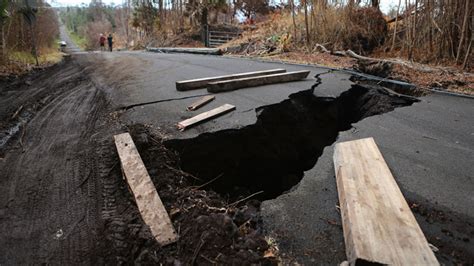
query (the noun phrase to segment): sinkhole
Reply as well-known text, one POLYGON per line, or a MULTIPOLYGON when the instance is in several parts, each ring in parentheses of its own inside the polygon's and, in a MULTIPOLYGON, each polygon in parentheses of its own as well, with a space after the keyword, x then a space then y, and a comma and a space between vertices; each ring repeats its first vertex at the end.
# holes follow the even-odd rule
POLYGON ((415 98, 392 93, 379 86, 353 84, 349 90, 336 97, 316 97, 313 93, 316 85, 311 89, 292 94, 289 98, 279 103, 257 108, 257 123, 238 129, 229 129, 216 132, 202 134, 195 138, 169 140, 164 143, 166 147, 175 150, 179 155, 181 168, 205 181, 209 181, 217 177, 208 187, 230 199, 234 199, 262 191, 256 198, 260 200, 272 199, 288 191, 302 179, 304 173, 315 165, 324 148, 336 141, 339 132, 350 129, 352 124, 367 117, 389 112, 398 107, 408 106, 417 101, 415 98))

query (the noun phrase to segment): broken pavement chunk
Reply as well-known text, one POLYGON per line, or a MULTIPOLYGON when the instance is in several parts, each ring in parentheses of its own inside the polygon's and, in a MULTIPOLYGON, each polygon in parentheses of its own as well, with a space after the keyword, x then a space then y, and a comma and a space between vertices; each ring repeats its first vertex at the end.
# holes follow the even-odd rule
POLYGON ((212 118, 217 117, 224 114, 234 110, 235 106, 229 104, 225 104, 221 106, 211 110, 197 115, 191 118, 185 120, 178 123, 177 126, 179 130, 183 130, 189 127, 199 123, 203 122, 212 118))

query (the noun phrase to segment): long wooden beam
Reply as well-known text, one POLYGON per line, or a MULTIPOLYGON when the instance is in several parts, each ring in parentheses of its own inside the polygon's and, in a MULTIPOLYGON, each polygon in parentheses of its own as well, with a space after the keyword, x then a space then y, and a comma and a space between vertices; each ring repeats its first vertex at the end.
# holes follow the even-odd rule
POLYGON ((350 265, 354 265, 360 262, 369 262, 393 265, 440 265, 429 246, 425 237, 397 184, 372 137, 353 141, 344 142, 336 144, 334 156, 334 164, 341 211, 347 258, 350 265))
POLYGON ((210 77, 195 79, 180 81, 176 81, 176 89, 179 91, 184 91, 197 89, 206 88, 210 82, 224 81, 227 80, 238 79, 248 77, 261 76, 270 74, 283 73, 287 71, 284 69, 272 69, 270 70, 258 71, 241 73, 229 75, 210 77))
POLYGON ((129 133, 124 133, 114 136, 116 146, 121 163, 123 172, 128 183, 132 191, 140 213, 144 221, 149 227, 153 235, 159 244, 163 246, 175 242, 178 238, 167 212, 146 169, 144 164, 139 154, 129 133))
POLYGON ((235 106, 229 104, 225 104, 221 106, 206 112, 200 114, 193 117, 180 122, 177 125, 178 129, 183 130, 194 125, 201 123, 215 117, 217 117, 224 114, 234 110, 235 106))
POLYGON ((253 87, 271 84, 288 82, 301 80, 307 77, 310 71, 295 71, 292 72, 273 74, 254 77, 243 78, 224 81, 212 82, 208 84, 208 91, 214 93, 230 91, 248 87, 253 87))
POLYGON ((223 51, 217 48, 196 48, 176 47, 149 47, 148 46, 147 51, 153 52, 170 53, 188 53, 195 54, 216 55, 221 55, 223 51))

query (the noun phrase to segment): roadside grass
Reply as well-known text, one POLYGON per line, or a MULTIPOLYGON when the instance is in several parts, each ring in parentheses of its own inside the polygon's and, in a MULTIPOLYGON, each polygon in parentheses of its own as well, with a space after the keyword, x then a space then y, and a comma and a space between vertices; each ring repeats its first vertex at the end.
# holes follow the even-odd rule
MULTIPOLYGON (((4 62, 0 63, 0 76, 17 75, 21 75, 26 73, 30 71, 35 68, 36 64, 35 58, 30 52, 24 51, 8 51, 7 58, 4 62)), ((64 54, 57 49, 53 48, 43 48, 39 50, 38 62, 41 68, 53 65, 60 62, 64 54)))
POLYGON ((69 31, 68 29, 68 33, 73 42, 79 47, 84 50, 86 48, 87 44, 87 40, 82 36, 72 31, 69 31))
MULTIPOLYGON (((38 57, 38 61, 40 65, 48 64, 48 65, 57 63, 61 61, 63 54, 59 50, 52 48, 45 49, 41 49, 38 57)), ((17 62, 21 64, 28 65, 32 65, 36 64, 35 58, 31 53, 24 51, 14 51, 9 54, 9 60, 12 61, 17 62)))

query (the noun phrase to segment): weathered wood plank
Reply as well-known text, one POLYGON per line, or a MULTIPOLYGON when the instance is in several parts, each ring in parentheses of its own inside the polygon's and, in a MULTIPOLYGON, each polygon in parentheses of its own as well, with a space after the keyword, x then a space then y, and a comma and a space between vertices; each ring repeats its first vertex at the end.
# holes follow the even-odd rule
POLYGON ((186 120, 182 121, 177 124, 178 129, 183 130, 189 127, 208 120, 212 118, 217 117, 224 114, 234 110, 235 106, 229 104, 225 104, 221 106, 206 112, 200 114, 186 120))
POLYGON ((208 103, 215 99, 215 96, 211 95, 208 95, 203 97, 197 101, 188 106, 187 109, 189 111, 193 111, 198 109, 208 103))
POLYGON ((175 47, 146 47, 147 51, 153 52, 170 53, 187 53, 196 54, 215 55, 221 55, 222 53, 221 49, 215 48, 195 48, 175 47))
POLYGON ((341 211, 347 258, 349 263, 353 265, 357 262, 366 261, 392 265, 439 265, 427 241, 380 152, 372 137, 353 141, 344 142, 336 144, 334 156, 334 164, 341 211))
POLYGON ((151 179, 139 154, 129 133, 125 133, 114 136, 116 146, 121 163, 123 172, 135 198, 140 213, 144 221, 149 227, 153 235, 159 244, 163 246, 175 242, 178 238, 167 212, 161 200, 151 179))
POLYGON ((236 79, 225 81, 212 82, 208 84, 208 91, 214 93, 230 91, 235 90, 242 88, 253 87, 271 84, 289 82, 294 81, 301 80, 307 77, 310 71, 293 71, 295 72, 282 73, 266 75, 261 76, 244 78, 236 79))
POLYGON ((210 82, 215 82, 250 77, 266 75, 286 72, 286 69, 273 69, 269 70, 240 73, 236 74, 219 76, 202 78, 189 80, 179 81, 176 82, 176 89, 179 91, 184 91, 203 88, 207 87, 210 82))

